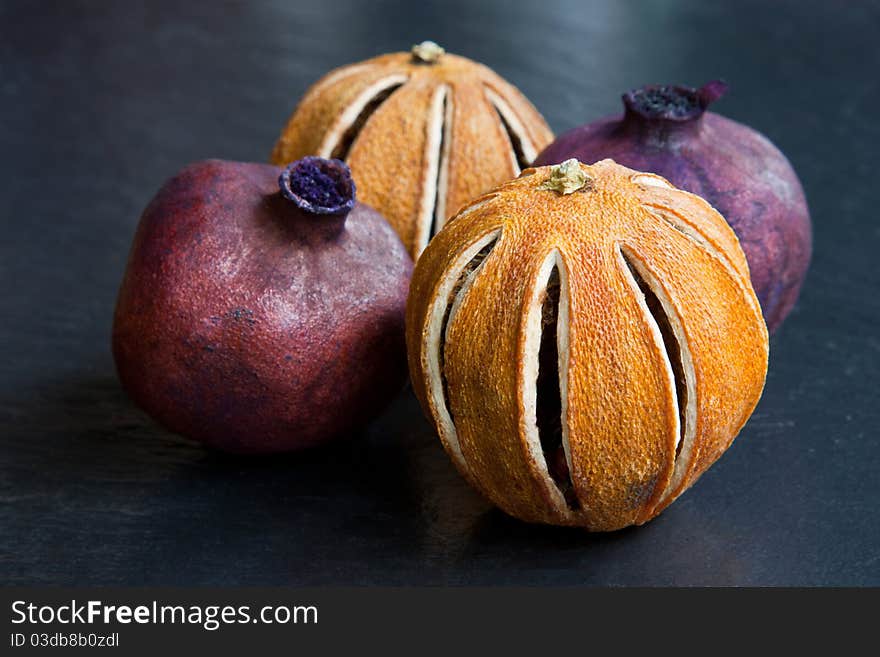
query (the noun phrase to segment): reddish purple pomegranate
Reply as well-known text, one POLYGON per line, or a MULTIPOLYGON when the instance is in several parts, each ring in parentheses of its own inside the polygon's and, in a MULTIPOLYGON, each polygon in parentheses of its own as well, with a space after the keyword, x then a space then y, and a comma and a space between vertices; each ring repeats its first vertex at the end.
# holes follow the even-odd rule
POLYGON ((788 160, 765 136, 750 128, 705 109, 728 89, 723 82, 714 81, 697 90, 679 86, 648 86, 628 92, 623 96, 624 116, 607 117, 563 134, 536 158, 535 166, 559 163, 572 157, 587 163, 608 158, 633 169, 658 173, 676 186, 703 197, 724 216, 737 234, 749 264, 752 281, 770 331, 778 327, 794 305, 807 270, 811 254, 811 223, 802 187, 788 160))
POLYGON ((402 387, 406 377, 404 315, 412 262, 394 230, 374 209, 355 201, 355 186, 347 166, 340 161, 305 157, 283 170, 270 165, 212 160, 193 164, 168 181, 145 210, 136 233, 116 308, 113 331, 113 351, 122 386, 141 407, 171 430, 220 449, 236 452, 277 452, 314 446, 359 426, 380 412, 402 387))

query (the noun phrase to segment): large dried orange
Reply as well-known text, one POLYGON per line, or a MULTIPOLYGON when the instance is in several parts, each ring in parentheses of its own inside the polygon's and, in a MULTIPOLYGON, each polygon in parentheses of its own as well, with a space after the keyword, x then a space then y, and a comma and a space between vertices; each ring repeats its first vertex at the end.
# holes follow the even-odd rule
POLYGON ((767 332, 737 237, 721 216, 701 198, 675 188, 659 176, 637 172, 605 160, 588 167, 572 159, 562 165, 530 169, 463 208, 432 241, 420 258, 413 276, 407 310, 407 339, 413 387, 460 472, 492 501, 511 515, 529 521, 611 530, 650 520, 686 490, 729 446, 754 409, 764 386, 768 353, 767 332))

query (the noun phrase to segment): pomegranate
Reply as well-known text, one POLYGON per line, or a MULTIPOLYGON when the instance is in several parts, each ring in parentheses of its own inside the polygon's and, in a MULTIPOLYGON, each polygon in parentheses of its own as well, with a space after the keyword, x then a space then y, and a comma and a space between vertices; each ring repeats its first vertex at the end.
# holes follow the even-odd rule
POLYGON ((361 425, 382 410, 403 385, 406 375, 404 315, 412 262, 392 227, 373 209, 355 201, 355 186, 347 166, 342 161, 308 157, 281 169, 271 165, 211 160, 188 166, 164 185, 140 219, 117 303, 113 331, 113 351, 121 382, 133 400, 169 429, 216 448, 236 452, 279 452, 317 445, 361 425))
POLYGON ((623 94, 624 112, 622 116, 607 117, 567 132, 547 147, 536 159, 535 166, 554 164, 572 158, 589 163, 608 158, 633 169, 657 173, 678 187, 703 197, 722 214, 737 234, 748 261, 751 279, 770 331, 775 330, 791 310, 798 296, 811 257, 811 224, 807 205, 800 182, 788 160, 765 136, 746 126, 707 110, 708 106, 726 92, 727 84, 715 80, 699 89, 677 86, 648 86, 623 94))

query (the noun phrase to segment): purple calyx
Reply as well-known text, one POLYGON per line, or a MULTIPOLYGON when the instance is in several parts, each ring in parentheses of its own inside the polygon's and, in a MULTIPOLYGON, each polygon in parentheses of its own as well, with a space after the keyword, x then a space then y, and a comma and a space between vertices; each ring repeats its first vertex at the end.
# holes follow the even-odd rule
POLYGON ((294 162, 287 166, 279 176, 279 187, 283 197, 295 203, 303 211, 318 215, 345 215, 354 207, 356 192, 355 185, 349 167, 340 160, 308 156, 294 162))
POLYGON ((683 86, 661 85, 650 85, 629 91, 622 97, 627 115, 647 120, 658 120, 674 122, 686 122, 699 118, 711 104, 726 93, 728 86, 723 80, 715 80, 698 89, 683 86))

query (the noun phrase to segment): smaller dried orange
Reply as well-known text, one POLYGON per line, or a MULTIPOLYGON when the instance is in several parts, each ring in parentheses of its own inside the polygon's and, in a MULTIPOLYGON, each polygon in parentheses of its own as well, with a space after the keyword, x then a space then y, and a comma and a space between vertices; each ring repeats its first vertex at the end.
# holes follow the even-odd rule
POLYGON ((432 42, 423 42, 408 52, 388 54, 331 71, 307 91, 283 130, 271 156, 272 163, 283 165, 308 155, 343 159, 350 166, 362 201, 380 211, 395 228, 414 260, 448 217, 469 200, 517 174, 553 139, 552 133, 534 106, 513 86, 482 64, 448 53, 432 42))

